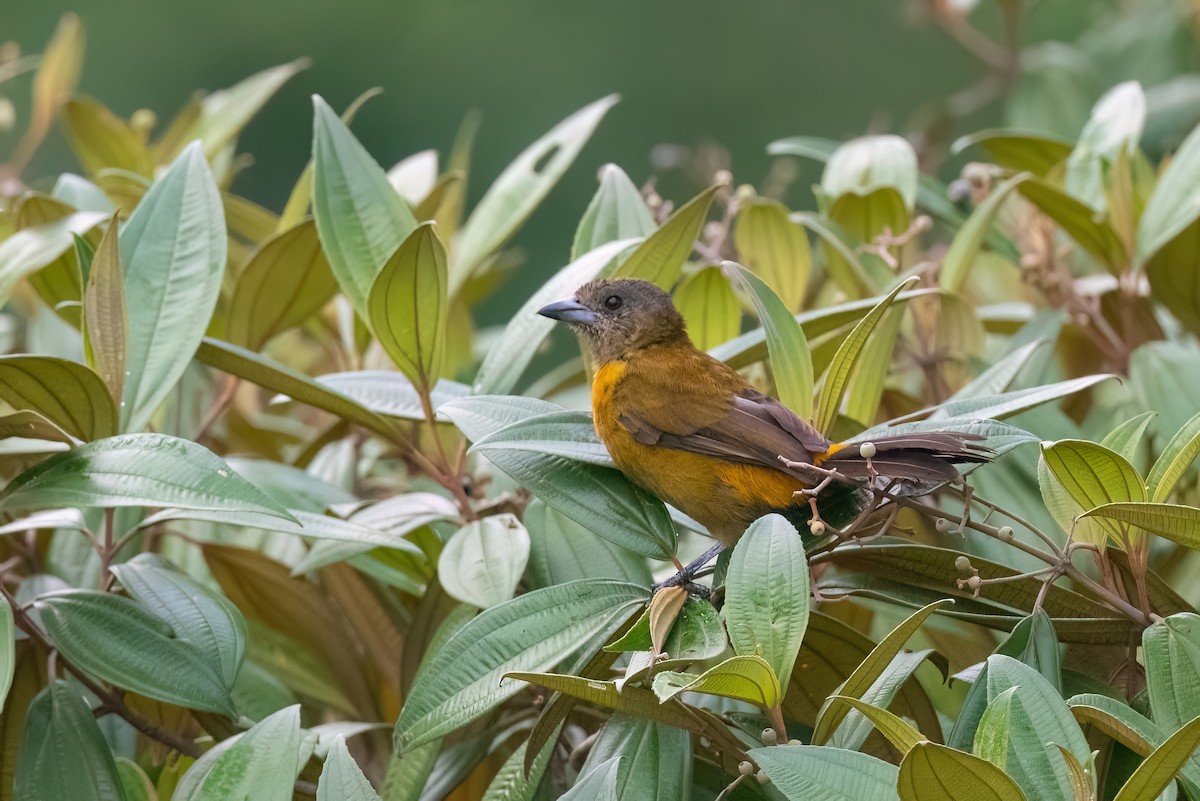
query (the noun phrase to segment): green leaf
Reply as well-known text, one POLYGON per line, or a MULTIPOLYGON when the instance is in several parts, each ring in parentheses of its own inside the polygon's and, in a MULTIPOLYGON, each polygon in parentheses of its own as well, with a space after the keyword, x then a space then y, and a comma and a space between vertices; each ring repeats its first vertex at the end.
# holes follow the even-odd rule
POLYGON ((380 270, 417 224, 412 212, 388 182, 386 174, 322 98, 313 95, 314 117, 312 206, 320 241, 337 282, 360 315, 365 319, 369 292, 380 270))
POLYGON ((1117 453, 1131 463, 1136 459, 1137 451, 1146 429, 1157 413, 1151 411, 1140 414, 1118 425, 1101 440, 1101 445, 1117 453))
MULTIPOLYGON (((890 705, 906 682, 913 677, 917 670, 934 653, 928 649, 914 652, 902 652, 896 655, 860 698, 864 702, 885 710, 890 705)), ((872 724, 868 718, 856 710, 850 710, 827 741, 829 746, 853 749, 860 749, 871 732, 872 724)))
POLYGON ((622 760, 618 757, 597 766, 587 773, 581 776, 571 788, 560 797, 559 801, 619 801, 616 790, 619 773, 619 768, 622 760))
POLYGON ((501 767, 489 785, 481 801, 532 801, 541 784, 552 755, 557 747, 560 730, 550 736, 535 756, 528 771, 525 770, 525 759, 529 741, 523 742, 501 767))
POLYGON ((744 267, 733 262, 724 262, 722 268, 726 277, 752 299, 763 327, 779 400, 801 418, 810 419, 813 413, 813 372, 812 361, 803 329, 779 298, 764 282, 744 267))
POLYGON ((154 164, 144 139, 123 119, 101 103, 89 97, 75 97, 64 104, 62 111, 62 120, 70 147, 86 173, 94 177, 103 170, 122 170, 146 177, 152 177, 154 164))
POLYGON ((809 570, 802 539, 794 526, 779 514, 771 514, 755 520, 735 546, 726 576, 726 598, 722 613, 735 654, 746 656, 759 655, 770 665, 780 684, 787 687, 806 630, 810 608, 809 570))
POLYGON ((1067 159, 1073 149, 1070 142, 1047 134, 1009 129, 987 129, 960 138, 951 145, 951 152, 957 154, 974 145, 980 146, 994 163, 1016 172, 1028 172, 1044 178, 1052 169, 1067 159))
POLYGON ((1148 500, 1155 502, 1165 502, 1174 491, 1179 481, 1200 453, 1200 413, 1185 422, 1183 427, 1177 431, 1163 448, 1147 479, 1148 500))
MULTIPOLYGON (((842 683, 833 695, 858 698, 864 695, 887 669, 901 650, 906 641, 915 633, 929 616, 939 608, 952 603, 953 599, 945 599, 927 605, 910 616, 879 642, 867 657, 842 683)), ((823 743, 831 737, 849 712, 843 704, 834 705, 827 699, 821 710, 813 734, 813 743, 823 743)))
POLYGON ((898 768, 879 759, 862 753, 827 747, 800 745, 783 745, 751 749, 748 754, 770 779, 773 786, 789 801, 898 801, 897 790, 898 768))
POLYGON ((583 643, 603 633, 610 633, 647 599, 646 590, 623 582, 588 580, 533 591, 480 613, 431 656, 412 687, 396 725, 395 739, 397 751, 403 753, 464 726, 519 692, 522 686, 516 682, 500 682, 501 677, 513 671, 543 671, 562 661, 583 643))
POLYGON ((12 437, 46 440, 64 443, 70 445, 76 442, 75 438, 40 413, 32 411, 21 411, 10 414, 0 416, 0 440, 12 437))
POLYGON ((126 372, 121 407, 122 431, 140 431, 177 384, 204 335, 217 302, 225 267, 227 243, 224 211, 215 181, 197 143, 190 144, 150 188, 130 217, 120 235, 120 257, 124 270, 128 325, 126 372))
POLYGON ((656 231, 648 236, 614 271, 612 277, 619 278, 635 278, 649 281, 668 291, 672 289, 680 276, 684 265, 692 252, 695 242, 702 232, 712 202, 721 185, 714 185, 705 190, 680 208, 656 231))
POLYGON ((0 508, 30 510, 65 507, 173 506, 192 509, 253 512, 286 518, 290 517, 286 511, 251 484, 238 476, 224 461, 203 447, 192 442, 160 434, 128 434, 96 441, 51 457, 13 479, 0 494, 0 508))
POLYGON ((1114 797, 1114 801, 1155 801, 1166 789, 1189 761, 1200 743, 1200 718, 1195 718, 1181 727, 1147 757, 1129 778, 1114 797))
POLYGON ((110 436, 117 430, 117 411, 113 399, 100 376, 87 367, 76 362, 49 356, 19 355, 0 356, 0 399, 19 411, 25 409, 35 411, 57 426, 80 439, 89 440, 110 436))
POLYGON ((673 294, 673 301, 686 322, 688 333, 695 346, 702 350, 709 350, 736 337, 740 331, 742 313, 740 304, 728 280, 718 266, 709 266, 687 277, 673 294))
POLYGON ((37 694, 29 708, 17 758, 12 790, 14 799, 87 799, 97 801, 126 801, 112 753, 81 692, 59 679, 37 694))
POLYGON ((122 398, 126 367, 126 353, 128 333, 128 315, 126 307, 124 279, 120 263, 117 220, 114 216, 104 234, 88 271, 83 299, 83 317, 84 349, 90 366, 101 376, 112 398, 122 398))
POLYGON ((75 235, 85 234, 109 216, 99 212, 77 212, 54 222, 23 229, 6 237, 0 244, 0 304, 7 304, 13 290, 22 279, 53 263, 73 246, 75 235))
POLYGON ((378 796, 347 749, 344 736, 337 735, 326 759, 319 779, 316 797, 317 801, 380 801, 378 796))
POLYGON ((613 461, 606 448, 596 435, 590 414, 583 412, 573 412, 564 410, 531 416, 514 422, 479 439, 475 447, 481 450, 500 448, 560 456, 573 460, 606 467, 613 467, 613 461))
POLYGON ((1108 221, 1102 218, 1098 219, 1096 210, 1044 179, 1030 177, 1019 184, 1018 190, 1027 199, 1059 225, 1067 235, 1114 275, 1120 275, 1128 266, 1128 256, 1119 236, 1108 221))
POLYGON ((246 732, 224 740, 201 756, 181 778, 172 796, 172 801, 224 801, 228 799, 253 799, 257 801, 291 801, 293 783, 312 751, 313 739, 302 737, 300 726, 300 707, 296 705, 285 708, 262 720, 246 732))
POLYGON ((1141 85, 1136 81, 1127 81, 1112 88, 1098 100, 1066 163, 1065 184, 1067 191, 1093 208, 1103 211, 1106 207, 1104 180, 1104 165, 1115 161, 1121 151, 1135 150, 1142 134, 1146 113, 1146 101, 1141 85))
POLYGON ((228 316, 227 338, 235 344, 257 350, 275 335, 300 324, 321 309, 336 292, 337 285, 319 239, 315 223, 310 218, 275 235, 259 246, 240 273, 233 291, 228 316))
POLYGON ((529 491, 566 516, 613 543, 650 557, 664 559, 673 554, 675 547, 675 530, 665 507, 656 497, 632 483, 618 470, 551 453, 528 450, 528 438, 523 431, 536 431, 538 424, 526 421, 514 424, 524 442, 517 442, 517 447, 511 447, 503 440, 513 432, 505 428, 477 442, 473 448, 529 491))
POLYGON ((485 609, 496 606, 511 599, 520 581, 528 561, 530 550, 530 539, 525 527, 511 514, 489 516, 469 523, 455 533, 447 542, 438 559, 438 577, 446 592, 456 600, 485 609))
POLYGON ((616 164, 606 164, 600 169, 599 186, 577 227, 571 251, 571 260, 574 261, 603 244, 621 239, 646 237, 654 231, 656 226, 648 208, 638 189, 624 172, 616 164))
POLYGON ((1013 176, 994 188, 985 200, 974 209, 971 215, 955 235, 942 260, 939 276, 939 287, 949 292, 960 292, 977 257, 995 221, 997 215, 1014 189, 1029 177, 1024 173, 1013 176))
POLYGON ((533 294, 514 315, 488 352, 475 376, 474 393, 478 395, 502 395, 512 391, 548 335, 555 326, 555 321, 537 315, 536 311, 543 306, 571 294, 583 284, 595 278, 624 250, 638 240, 627 239, 604 244, 578 258, 563 268, 533 294))
POLYGON ((117 757, 115 761, 119 778, 121 782, 126 801, 158 801, 155 785, 137 764, 124 757, 117 757))
POLYGON ((35 606, 51 641, 74 664, 94 675, 135 692, 173 704, 235 716, 231 694, 232 682, 226 684, 217 665, 205 662, 198 648, 191 644, 178 642, 173 627, 146 607, 126 597, 85 590, 70 590, 41 597, 35 606))
POLYGON ((1144 270, 1150 286, 1151 296, 1175 316, 1185 329, 1193 333, 1200 332, 1200 283, 1197 279, 1197 265, 1200 252, 1200 219, 1182 230, 1178 235, 1164 243, 1144 264, 1144 270))
MULTIPOLYGON (((832 279, 846 293, 856 298, 872 294, 877 290, 876 281, 860 257, 854 236, 841 225, 839 220, 807 212, 795 212, 789 217, 818 236, 824 248, 827 271, 832 279)), ((853 199, 839 207, 839 217, 856 216, 858 224, 874 228, 872 218, 884 216, 895 209, 889 207, 892 201, 898 205, 902 203, 899 193, 892 189, 883 189, 876 195, 860 198, 856 195, 847 196, 853 199)), ((903 215, 902 206, 898 212, 903 215)))
POLYGON ((15 668, 16 657, 15 650, 15 630, 13 610, 11 605, 6 598, 0 598, 0 709, 4 709, 4 704, 12 685, 15 668))
POLYGON ((848 194, 865 196, 880 188, 893 188, 900 194, 906 207, 911 211, 916 201, 919 173, 916 154, 911 144, 901 137, 892 134, 857 138, 844 143, 830 156, 822 176, 821 189, 828 197, 836 199, 848 194))
POLYGON ((610 718, 600 731, 580 772, 584 774, 613 760, 620 760, 614 787, 615 798, 630 801, 685 801, 690 798, 692 785, 692 748, 690 735, 685 730, 651 721, 637 719, 618 713, 610 718))
POLYGON ((526 507, 523 519, 530 538, 530 554, 527 571, 527 579, 534 588, 550 586, 580 579, 595 579, 610 578, 623 580, 635 584, 648 586, 653 582, 645 558, 597 535, 539 500, 535 499, 526 507))
POLYGON ((388 260, 373 283, 367 302, 367 316, 376 335, 387 354, 406 376, 424 393, 432 387, 441 371, 446 339, 446 319, 448 308, 446 254, 432 223, 423 223, 411 233, 388 260))
POLYGON ((832 432, 850 377, 871 334, 900 292, 916 279, 912 278, 901 282, 866 315, 860 320, 839 347, 826 374, 818 397, 813 425, 827 435, 832 432))
POLYGON ((1079 726, 1059 694, 1036 670, 1010 657, 994 654, 987 661, 987 683, 989 704, 1002 693, 1012 689, 1006 756, 1000 767, 1021 786, 1031 801, 1057 801, 1071 794, 1063 754, 1046 744, 1061 745, 1082 763, 1087 763, 1091 751, 1079 726))
POLYGON ((277 91, 292 77, 309 66, 309 59, 304 58, 273 67, 255 74, 226 89, 213 92, 202 99, 200 116, 193 134, 201 140, 206 157, 215 160, 223 149, 232 144, 245 126, 277 91))
POLYGON ((936 743, 920 742, 908 751, 900 765, 898 780, 898 788, 901 801, 1025 801, 1025 796, 1018 785, 998 767, 983 759, 936 743))
POLYGON ((455 297, 484 260, 504 243, 521 226, 570 166, 606 113, 620 99, 615 95, 610 95, 587 106, 565 119, 523 151, 492 184, 467 219, 455 243, 450 264, 449 295, 455 297))
POLYGON ((904 756, 916 745, 928 741, 918 730, 904 720, 885 709, 863 701, 859 699, 842 696, 833 696, 829 699, 835 707, 839 703, 844 703, 859 713, 884 735, 893 746, 904 756))
POLYGON ((1194 128, 1174 155, 1155 187, 1140 218, 1137 235, 1137 262, 1145 264, 1169 243, 1200 218, 1200 128, 1194 128))
POLYGON ((1175 731, 1200 714, 1200 616, 1193 613, 1178 613, 1154 624, 1143 632, 1142 643, 1151 718, 1166 731, 1175 731))
MULTIPOLYGON (((425 421, 425 413, 419 390, 402 373, 391 370, 361 370, 319 376, 316 380, 321 385, 344 395, 372 412, 389 417, 425 421)), ((443 378, 429 390, 429 400, 435 410, 447 401, 464 397, 471 391, 466 385, 443 378)))
POLYGON ((877 418, 885 386, 895 360, 894 355, 903 320, 903 308, 890 308, 877 326, 877 332, 867 342, 851 376, 844 405, 846 418, 865 424, 869 423, 877 418))
POLYGON ((395 440, 400 434, 389 421, 343 394, 318 383, 311 377, 262 355, 230 343, 206 337, 196 354, 198 360, 205 364, 263 387, 283 394, 292 399, 329 412, 350 422, 356 423, 386 439, 395 440))
MULTIPOLYGON (((1140 476, 1124 457, 1101 445, 1083 440, 1062 440, 1055 442, 1042 444, 1042 452, 1047 468, 1074 502, 1084 511, 1112 502, 1145 501, 1145 488, 1140 476)), ((1120 539, 1129 528, 1102 517, 1102 526, 1110 535, 1120 539)))
MULTIPOLYGON (((1013 350, 995 362, 950 397, 945 403, 954 403, 1005 392, 1020 373, 1047 344, 1047 340, 1039 338, 1013 350)), ((946 415, 941 409, 928 416, 931 420, 944 418, 946 415)))
POLYGON ((1020 390, 949 401, 891 421, 897 423, 938 413, 940 420, 965 419, 1002 419, 1036 407, 1043 404, 1069 396, 1114 377, 1109 374, 1098 374, 1020 390))
POLYGON ((551 402, 525 396, 507 395, 485 395, 478 394, 445 402, 438 409, 439 417, 449 419, 470 441, 477 442, 508 426, 535 416, 567 412, 564 408, 551 402))
POLYGON ((811 254, 807 235, 803 227, 790 220, 788 210, 777 201, 760 198, 753 198, 744 203, 737 212, 734 242, 738 253, 745 266, 761 278, 793 312, 799 311, 802 305, 811 268, 811 254))
POLYGON ((667 701, 682 692, 696 692, 744 701, 765 709, 770 709, 779 705, 782 695, 779 682, 770 664, 756 655, 739 655, 727 659, 698 676, 692 674, 667 671, 659 672, 654 676, 653 689, 660 701, 667 701))

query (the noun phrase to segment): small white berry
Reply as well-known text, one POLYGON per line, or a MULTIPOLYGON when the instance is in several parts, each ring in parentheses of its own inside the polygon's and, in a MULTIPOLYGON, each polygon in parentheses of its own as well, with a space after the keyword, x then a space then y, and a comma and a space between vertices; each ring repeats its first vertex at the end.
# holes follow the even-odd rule
POLYGON ((809 525, 810 533, 815 536, 820 536, 824 534, 826 529, 826 524, 820 520, 810 520, 809 525))
POLYGON ((744 776, 750 776, 756 771, 752 763, 748 761, 742 761, 739 765, 739 772, 744 776))
POLYGON ((756 775, 757 782, 762 785, 769 783, 769 780, 765 773, 761 770, 759 770, 756 775))
POLYGON ((950 530, 952 523, 950 519, 946 518, 937 518, 935 525, 936 530, 940 533, 944 533, 950 530))
POLYGON ((1010 540, 1014 538, 1014 529, 1010 526, 1007 525, 999 527, 998 531, 998 536, 1003 539, 1010 540))
POLYGON ((955 561, 955 568, 961 573, 965 575, 971 571, 972 566, 969 558, 964 555, 959 555, 955 561))
POLYGON ((865 459, 869 459, 874 458, 877 452, 877 446, 872 442, 865 442, 860 445, 859 452, 860 456, 865 459))
POLYGON ((982 581, 981 577, 977 575, 967 578, 967 586, 973 591, 977 591, 981 587, 982 581))
POLYGON ((767 727, 762 732, 761 739, 765 745, 775 745, 778 741, 778 735, 774 728, 767 727))

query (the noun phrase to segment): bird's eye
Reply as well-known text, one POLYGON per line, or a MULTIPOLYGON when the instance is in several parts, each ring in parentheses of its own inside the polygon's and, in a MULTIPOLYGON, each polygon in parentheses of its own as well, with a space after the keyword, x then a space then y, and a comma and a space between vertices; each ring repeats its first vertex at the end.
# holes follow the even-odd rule
POLYGON ((621 308, 623 304, 623 299, 618 295, 611 295, 606 298, 604 302, 607 309, 616 311, 621 308))

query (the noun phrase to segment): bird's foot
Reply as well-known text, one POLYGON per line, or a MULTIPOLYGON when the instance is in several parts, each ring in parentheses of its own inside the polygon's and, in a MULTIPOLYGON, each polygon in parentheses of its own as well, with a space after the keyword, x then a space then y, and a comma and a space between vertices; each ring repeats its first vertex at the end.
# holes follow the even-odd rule
POLYGON ((717 543, 688 565, 680 566, 678 561, 674 559, 677 569, 677 574, 653 586, 654 592, 667 587, 677 586, 684 587, 690 594, 705 598, 710 598, 712 593, 711 589, 695 583, 694 579, 699 575, 701 570, 721 552, 725 546, 721 543, 717 543))

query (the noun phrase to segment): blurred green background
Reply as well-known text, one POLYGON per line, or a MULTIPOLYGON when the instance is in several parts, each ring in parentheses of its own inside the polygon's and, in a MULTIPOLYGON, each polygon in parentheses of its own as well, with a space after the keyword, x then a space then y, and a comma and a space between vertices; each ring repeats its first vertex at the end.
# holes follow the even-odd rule
MULTIPOLYGON (((1041 0, 1027 10, 1019 36, 1025 44, 1051 39, 1071 42, 1024 61, 1018 109, 1002 99, 975 104, 968 89, 985 73, 982 64, 928 18, 939 2, 753 0, 749 2, 622 0, 586 4, 541 0, 402 2, 355 0, 333 4, 297 4, 273 0, 211 0, 205 3, 157 3, 140 0, 107 0, 75 6, 86 28, 87 52, 81 89, 124 115, 149 107, 164 125, 194 89, 220 89, 264 68, 308 55, 313 66, 286 85, 249 127, 240 143, 256 160, 234 185, 237 192, 278 211, 308 157, 311 138, 311 93, 319 93, 339 109, 372 85, 385 89, 355 120, 354 131, 385 168, 425 147, 446 153, 465 112, 475 107, 483 114, 469 193, 474 200, 515 154, 568 113, 612 91, 623 97, 571 170, 515 241, 528 252, 527 275, 535 282, 566 262, 575 224, 594 190, 597 167, 615 161, 639 184, 651 175, 655 145, 715 142, 727 149, 735 181, 759 184, 769 169, 766 143, 796 134, 844 138, 870 131, 937 131, 941 153, 953 136, 1004 120, 1076 134, 1093 99, 1118 80, 1141 77, 1148 86, 1196 67, 1195 37, 1180 22, 1180 0, 1135 3, 1041 0), (1056 101, 1056 90, 1068 84, 1085 88, 1073 106, 1056 101), (946 124, 946 103, 958 101, 980 106, 946 124)), ((0 39, 17 41, 27 53, 40 51, 66 7, 56 2, 9 2, 0 5, 0 39)), ((60 132, 53 133, 26 174, 28 180, 77 168, 60 132)), ((1002 40, 1001 2, 982 2, 972 13, 972 22, 1002 40)), ((682 202, 698 187, 684 175, 668 173, 662 178, 663 195, 682 202)), ((800 191, 819 179, 819 166, 807 164, 795 185, 800 191)), ((20 112, 27 108, 28 81, 17 81, 13 98, 20 112)), ((523 290, 512 285, 501 303, 516 302, 523 290)), ((10 150, 15 134, 0 135, 0 149, 10 150)), ((940 166, 948 177, 961 159, 940 166)))

